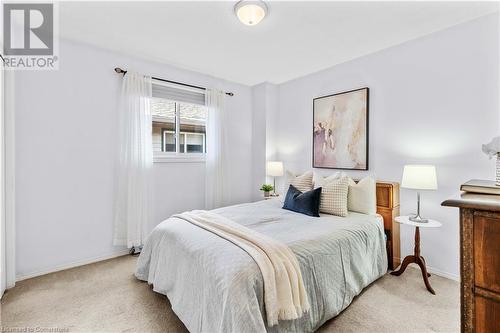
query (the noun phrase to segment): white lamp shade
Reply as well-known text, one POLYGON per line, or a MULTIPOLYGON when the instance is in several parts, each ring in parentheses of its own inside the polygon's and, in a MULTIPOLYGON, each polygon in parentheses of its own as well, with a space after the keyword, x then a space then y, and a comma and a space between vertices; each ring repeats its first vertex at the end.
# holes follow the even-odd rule
POLYGON ((276 177, 283 176, 284 171, 283 170, 283 163, 280 161, 268 161, 266 167, 266 175, 276 177))
POLYGON ((404 188, 420 190, 437 190, 437 179, 435 166, 431 165, 405 165, 404 168, 402 181, 401 186, 404 188))

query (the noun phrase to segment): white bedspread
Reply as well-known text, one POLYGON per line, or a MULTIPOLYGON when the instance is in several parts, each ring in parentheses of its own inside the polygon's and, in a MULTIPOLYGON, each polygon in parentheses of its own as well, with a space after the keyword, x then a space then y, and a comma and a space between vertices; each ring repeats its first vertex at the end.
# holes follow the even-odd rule
POLYGON ((264 301, 268 326, 278 325, 278 320, 289 320, 296 319, 309 310, 309 306, 299 265, 294 253, 286 245, 256 231, 228 219, 214 212, 200 210, 182 213, 172 216, 186 221, 215 234, 241 248, 251 256, 259 268, 263 279, 264 295, 264 301))
POLYGON ((263 296, 263 279, 257 264, 245 251, 224 239, 183 220, 172 217, 158 225, 147 240, 138 261, 136 277, 153 285, 154 291, 167 295, 175 312, 191 332, 311 332, 342 311, 362 289, 385 273, 387 268, 387 261, 382 218, 352 212, 345 218, 327 215, 318 218, 310 217, 281 209, 281 203, 278 199, 222 208, 213 211, 227 218, 288 245, 295 254, 299 263, 311 309, 299 319, 283 321, 272 327, 267 327, 263 296))

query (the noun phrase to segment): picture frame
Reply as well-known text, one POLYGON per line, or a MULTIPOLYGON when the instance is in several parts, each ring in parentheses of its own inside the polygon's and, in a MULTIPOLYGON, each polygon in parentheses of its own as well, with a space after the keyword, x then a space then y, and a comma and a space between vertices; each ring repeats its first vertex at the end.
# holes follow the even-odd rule
POLYGON ((364 87, 351 90, 313 98, 313 129, 312 134, 313 140, 312 164, 314 168, 338 169, 347 170, 369 170, 369 87, 364 87))

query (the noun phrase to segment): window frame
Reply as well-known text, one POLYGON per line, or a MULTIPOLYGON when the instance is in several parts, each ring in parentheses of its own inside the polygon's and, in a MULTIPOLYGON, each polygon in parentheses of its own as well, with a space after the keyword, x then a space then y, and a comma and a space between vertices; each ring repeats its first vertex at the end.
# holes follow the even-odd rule
POLYGON ((176 152, 171 152, 166 150, 167 141, 166 138, 166 134, 171 133, 169 134, 173 134, 174 138, 174 142, 175 140, 175 131, 165 128, 161 128, 161 137, 162 141, 161 142, 161 146, 163 150, 162 152, 170 153, 174 153, 176 152))
POLYGON ((206 133, 196 132, 180 132, 180 134, 184 135, 184 153, 187 154, 201 154, 205 155, 206 153, 206 133), (188 139, 187 141, 188 135, 197 136, 201 136, 202 138, 202 150, 205 152, 203 153, 188 153, 186 152, 188 144, 188 139))
POLYGON ((165 145, 164 138, 164 133, 171 132, 169 133, 174 133, 176 152, 153 151, 153 163, 205 163, 206 159, 206 133, 201 133, 181 132, 180 127, 180 105, 184 102, 180 102, 173 100, 169 100, 175 103, 175 133, 174 131, 162 128, 161 137, 162 142, 161 143, 163 150, 165 145), (187 143, 186 138, 186 134, 190 134, 201 135, 203 138, 203 145, 204 153, 189 153, 185 152, 187 143), (180 152, 180 134, 184 135, 185 142, 184 145, 184 152, 180 152))

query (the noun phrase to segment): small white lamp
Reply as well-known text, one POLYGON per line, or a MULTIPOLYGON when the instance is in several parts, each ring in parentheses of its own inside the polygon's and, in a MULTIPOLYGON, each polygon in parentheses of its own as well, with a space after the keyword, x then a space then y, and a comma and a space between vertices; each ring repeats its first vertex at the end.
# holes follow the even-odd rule
POLYGON ((419 190, 437 190, 437 182, 436 171, 435 166, 431 165, 405 165, 404 168, 402 182, 401 187, 411 189, 417 190, 417 211, 416 216, 409 217, 410 221, 421 223, 427 223, 429 219, 422 218, 420 215, 420 194, 419 190))
POLYGON ((277 196, 276 191, 276 177, 280 177, 283 176, 283 163, 280 161, 268 161, 266 167, 266 175, 268 176, 272 176, 273 178, 273 192, 272 196, 277 196))

